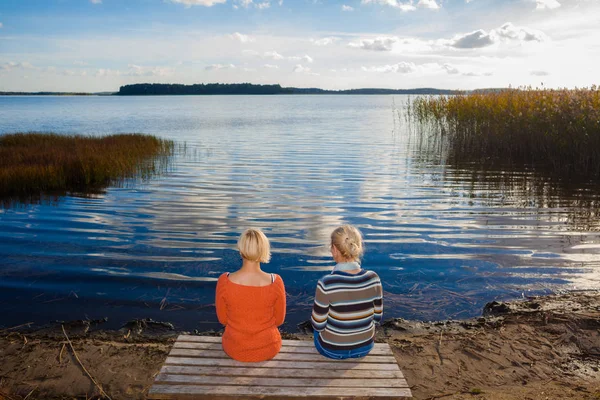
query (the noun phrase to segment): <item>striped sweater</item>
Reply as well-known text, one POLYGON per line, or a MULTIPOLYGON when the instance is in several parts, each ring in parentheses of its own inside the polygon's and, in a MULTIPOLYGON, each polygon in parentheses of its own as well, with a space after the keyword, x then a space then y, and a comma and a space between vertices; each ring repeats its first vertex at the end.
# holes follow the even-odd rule
POLYGON ((383 314, 383 293, 380 278, 375 272, 362 269, 356 275, 341 271, 334 271, 319 280, 317 286, 311 320, 314 330, 319 333, 319 341, 324 348, 332 350, 349 350, 358 348, 368 345, 373 342, 375 330, 375 323, 381 322, 383 314))

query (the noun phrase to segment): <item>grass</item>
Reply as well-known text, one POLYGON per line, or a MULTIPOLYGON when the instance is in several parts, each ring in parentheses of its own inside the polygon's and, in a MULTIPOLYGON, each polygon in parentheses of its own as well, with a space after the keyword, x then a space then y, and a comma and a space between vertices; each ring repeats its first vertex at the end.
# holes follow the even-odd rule
POLYGON ((433 133, 434 143, 446 145, 450 161, 499 161, 520 165, 540 167, 554 175, 565 178, 577 177, 588 179, 600 179, 600 100, 600 88, 593 86, 589 88, 570 90, 511 89, 495 92, 482 92, 456 96, 420 97, 413 100, 409 107, 409 115, 422 127, 433 133))
POLYGON ((99 137, 76 135, 60 135, 52 133, 14 133, 0 136, 0 199, 26 199, 59 192, 77 192, 98 191, 110 185, 119 184, 130 178, 139 178, 146 179, 159 172, 173 152, 174 142, 152 136, 139 134, 121 134, 99 137))

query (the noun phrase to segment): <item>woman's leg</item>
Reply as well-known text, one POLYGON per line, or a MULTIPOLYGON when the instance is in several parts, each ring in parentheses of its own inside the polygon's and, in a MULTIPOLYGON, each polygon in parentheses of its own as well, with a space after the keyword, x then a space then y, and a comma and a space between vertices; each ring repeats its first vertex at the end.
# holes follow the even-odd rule
POLYGON ((341 359, 348 358, 344 356, 344 355, 333 352, 323 348, 320 342, 319 341, 319 333, 315 331, 313 337, 314 335, 314 343, 315 347, 320 354, 325 357, 333 359, 341 359))
POLYGON ((366 356, 372 349, 374 347, 374 343, 355 349, 351 350, 344 350, 339 352, 328 350, 322 347, 321 343, 319 341, 319 333, 314 331, 314 343, 315 347, 320 354, 328 358, 334 359, 338 359, 359 358, 366 356))
POLYGON ((350 350, 349 353, 349 358, 361 358, 369 354, 369 353, 373 348, 374 347, 374 343, 370 344, 357 349, 350 350))

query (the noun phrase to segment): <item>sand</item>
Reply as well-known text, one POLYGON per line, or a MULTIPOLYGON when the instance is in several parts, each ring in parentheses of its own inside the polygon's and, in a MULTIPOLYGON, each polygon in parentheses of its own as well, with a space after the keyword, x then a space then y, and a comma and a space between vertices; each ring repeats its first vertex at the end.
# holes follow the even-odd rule
MULTIPOLYGON (((377 341, 389 343, 416 399, 496 399, 500 400, 567 399, 600 400, 600 292, 576 292, 488 305, 481 318, 467 320, 431 322, 407 321, 401 319, 387 320, 377 332, 377 341)), ((169 324, 135 321, 119 331, 103 331, 99 321, 76 321, 65 325, 65 330, 79 359, 77 360, 58 323, 41 328, 23 327, 0 331, 0 399, 40 399, 101 398, 101 389, 113 399, 143 399, 158 372, 178 334, 169 324), (98 385, 94 383, 83 367, 88 371, 98 385)), ((310 332, 283 335, 289 339, 310 340, 310 332)))

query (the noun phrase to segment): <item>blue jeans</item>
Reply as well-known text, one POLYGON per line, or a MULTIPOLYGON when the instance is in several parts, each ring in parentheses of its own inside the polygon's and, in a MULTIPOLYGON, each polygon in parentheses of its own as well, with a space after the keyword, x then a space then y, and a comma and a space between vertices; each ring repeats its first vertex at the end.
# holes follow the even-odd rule
POLYGON ((334 359, 338 359, 359 358, 366 356, 372 349, 374 347, 374 343, 371 343, 365 346, 356 349, 348 350, 332 350, 323 348, 319 340, 319 332, 314 331, 314 343, 315 347, 320 354, 328 358, 334 359))

